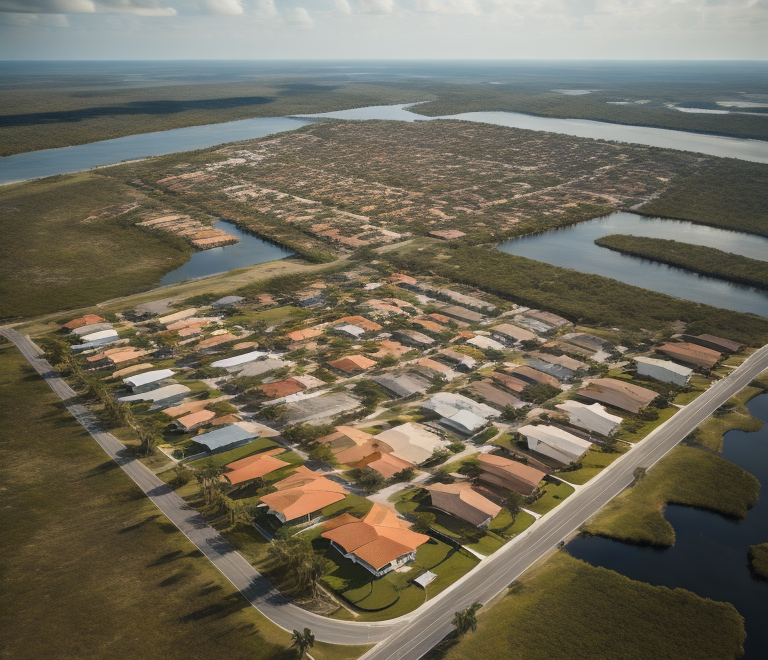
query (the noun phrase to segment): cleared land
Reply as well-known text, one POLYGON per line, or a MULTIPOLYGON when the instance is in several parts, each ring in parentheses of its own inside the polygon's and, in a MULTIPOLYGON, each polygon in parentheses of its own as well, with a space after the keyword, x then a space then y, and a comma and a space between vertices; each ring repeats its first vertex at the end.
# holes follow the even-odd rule
POLYGON ((704 275, 762 289, 768 289, 768 262, 748 258, 713 248, 689 244, 673 240, 659 239, 616 234, 596 239, 595 244, 624 254, 643 258, 673 266, 704 275))
MULTIPOLYGON (((189 658, 191 647, 200 658, 294 658, 294 652, 289 650, 290 636, 259 614, 157 510, 87 435, 44 382, 10 344, 0 346, 0 391, 6 404, 2 410, 3 437, 0 465, 4 489, 2 562, 5 568, 0 634, 5 655, 19 659, 133 657, 174 659, 189 658)), ((355 658, 361 649, 318 646, 312 654, 323 658, 355 658)))
POLYGON ((741 468, 712 453, 691 447, 681 446, 673 450, 650 471, 647 477, 612 501, 592 520, 583 527, 583 533, 613 538, 627 542, 660 546, 672 546, 675 539, 674 528, 664 519, 663 510, 668 503, 705 509, 735 518, 743 518, 757 501, 760 485, 755 477, 741 468))
POLYGON ((768 580, 768 542, 750 546, 748 555, 750 567, 754 574, 763 579, 768 580))
POLYGON ((730 660, 739 657, 745 636, 742 618, 732 605, 708 600, 682 589, 672 590, 634 581, 610 570, 593 567, 560 552, 517 585, 490 609, 480 611, 478 629, 460 641, 449 641, 428 657, 450 660, 484 660, 490 657, 508 658, 512 660, 549 660, 566 656, 573 660, 593 660, 597 658, 625 658, 635 660, 655 660, 661 657, 679 660, 730 660))

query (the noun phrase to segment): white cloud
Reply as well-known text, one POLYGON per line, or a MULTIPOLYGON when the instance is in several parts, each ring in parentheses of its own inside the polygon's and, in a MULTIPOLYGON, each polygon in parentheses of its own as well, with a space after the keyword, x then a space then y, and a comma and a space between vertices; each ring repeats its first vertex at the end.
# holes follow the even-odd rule
POLYGON ((241 15, 244 13, 244 9, 240 1, 241 0, 204 0, 203 4, 203 8, 212 14, 233 15, 241 15))
POLYGON ((334 0, 333 4, 336 11, 345 14, 351 14, 352 12, 351 6, 349 4, 348 0, 334 0))
POLYGON ((274 0, 255 0, 253 7, 253 13, 260 18, 269 18, 277 16, 278 12, 274 2, 274 0))
POLYGON ((416 0, 415 10, 428 13, 456 14, 476 14, 480 13, 480 9, 475 0, 416 0))
POLYGON ((358 8, 360 12, 365 14, 384 15, 392 14, 396 5, 393 0, 359 0, 358 8))
POLYGON ((296 7, 285 12, 285 20, 289 25, 308 28, 314 27, 314 22, 306 9, 302 7, 296 7))

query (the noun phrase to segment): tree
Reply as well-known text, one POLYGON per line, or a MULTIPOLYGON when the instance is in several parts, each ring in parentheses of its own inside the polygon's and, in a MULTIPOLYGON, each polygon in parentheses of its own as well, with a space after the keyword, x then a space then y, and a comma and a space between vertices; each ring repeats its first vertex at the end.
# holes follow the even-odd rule
POLYGON ((517 515, 521 509, 526 499, 520 494, 511 490, 507 498, 507 507, 510 512, 512 516, 513 524, 515 520, 517 515))
POLYGON ((639 466, 634 469, 633 474, 634 484, 640 483, 639 482, 644 479, 647 473, 647 468, 639 466))
POLYGON ((415 521, 412 527, 413 530, 419 533, 425 534, 429 532, 431 528, 436 522, 436 517, 434 514, 426 512, 419 512, 415 514, 415 521))
POLYGON ((539 383, 535 385, 529 385, 524 388, 520 394, 520 398, 531 403, 540 404, 558 395, 560 391, 558 388, 548 384, 539 383))
POLYGON ((519 408, 515 408, 511 406, 506 406, 502 412, 501 417, 504 421, 513 422, 525 419, 530 410, 530 406, 524 406, 519 408))
POLYGON ((382 357, 379 361, 377 367, 380 368, 385 368, 394 366, 398 364, 399 362, 398 358, 393 355, 389 354, 382 357))
POLYGON ((415 469, 412 467, 407 467, 393 475, 390 481, 395 482, 407 482, 411 481, 414 477, 416 473, 415 469))
POLYGON ((385 481, 382 475, 375 470, 367 466, 363 466, 352 471, 351 473, 357 484, 368 492, 374 492, 385 486, 385 481))
POLYGON ((309 648, 313 648, 315 639, 314 635, 309 628, 304 628, 303 633, 297 630, 293 630, 291 647, 296 648, 299 652, 299 659, 303 658, 309 648))
POLYGON ((317 597, 317 589, 319 580, 327 574, 331 570, 334 565, 332 562, 324 557, 314 554, 301 565, 300 571, 302 575, 301 583, 308 583, 311 587, 313 599, 317 597))
POLYGON ((464 610, 455 612, 455 615, 452 623, 456 628, 457 635, 461 637, 468 632, 477 630, 477 613, 482 606, 482 604, 478 602, 474 602, 473 604, 464 610))

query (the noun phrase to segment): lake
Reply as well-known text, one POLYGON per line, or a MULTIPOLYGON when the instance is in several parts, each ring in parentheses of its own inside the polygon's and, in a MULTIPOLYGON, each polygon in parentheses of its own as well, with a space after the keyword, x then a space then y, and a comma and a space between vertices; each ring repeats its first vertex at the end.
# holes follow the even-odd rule
POLYGON ((0 185, 55 175, 75 172, 135 159, 205 148, 229 142, 253 139, 298 128, 318 119, 424 121, 439 119, 457 119, 541 131, 545 131, 594 139, 612 140, 687 151, 764 163, 768 163, 768 141, 741 139, 637 126, 632 126, 585 120, 548 118, 509 112, 474 112, 434 118, 424 117, 407 111, 413 104, 376 106, 312 115, 292 117, 257 118, 134 135, 77 146, 31 152, 0 158, 0 185))
POLYGON ((507 241, 498 246, 501 251, 564 267, 603 276, 679 298, 741 312, 750 312, 768 318, 768 292, 698 275, 687 271, 636 257, 628 256, 593 244, 596 238, 616 233, 676 240, 687 243, 711 247, 764 261, 768 261, 768 238, 679 221, 645 217, 625 212, 616 212, 606 217, 584 222, 570 227, 507 241))
MULTIPOLYGON (((737 521, 707 512, 679 506, 668 506, 664 515, 676 531, 676 542, 672 548, 662 550, 625 544, 602 538, 576 538, 566 548, 572 555, 591 564, 617 571, 633 579, 674 588, 685 588, 703 597, 732 603, 744 618, 747 634, 744 660, 758 660, 768 656, 768 582, 753 579, 748 567, 747 556, 748 546, 768 541, 768 498, 763 487, 760 500, 743 521, 737 521)), ((768 483, 768 423, 759 432, 750 433, 734 430, 725 435, 723 457, 756 475, 763 485, 768 483)), ((754 417, 768 422, 768 393, 752 400, 747 406, 754 417)))
POLYGON ((168 285, 187 279, 194 279, 284 258, 292 254, 280 247, 241 230, 233 223, 220 220, 213 223, 213 227, 240 238, 240 243, 200 251, 192 254, 191 259, 175 270, 168 273, 161 279, 160 286, 168 285))

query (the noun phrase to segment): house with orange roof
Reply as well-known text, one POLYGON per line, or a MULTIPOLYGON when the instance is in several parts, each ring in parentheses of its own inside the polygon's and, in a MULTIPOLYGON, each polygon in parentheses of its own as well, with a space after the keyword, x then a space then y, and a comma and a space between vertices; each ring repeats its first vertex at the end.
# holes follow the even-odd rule
POLYGON ((412 531, 408 522, 399 518, 395 512, 385 506, 375 503, 370 511, 362 520, 346 513, 323 524, 322 537, 329 540, 332 546, 346 558, 362 566, 376 577, 380 577, 415 560, 417 549, 429 540, 429 536, 412 531))
POLYGON ((526 496, 531 495, 545 477, 546 473, 528 465, 504 457, 496 454, 479 454, 477 460, 483 471, 479 478, 483 481, 502 488, 514 491, 526 496))
POLYGON ((227 332, 226 333, 215 335, 203 340, 196 345, 196 350, 203 350, 213 348, 222 344, 234 341, 238 339, 238 337, 231 333, 227 332))
POLYGON ((64 329, 72 330, 86 326, 105 322, 105 319, 95 314, 88 314, 81 317, 74 319, 63 325, 64 329))
POLYGON ((134 349, 116 353, 108 356, 105 358, 115 366, 138 359, 148 354, 149 352, 145 350, 138 350, 134 349))
POLYGON ((259 388, 269 399, 273 399, 285 397, 305 390, 305 386, 294 378, 289 378, 281 380, 263 384, 259 388))
POLYGON ((390 283, 396 286, 400 286, 404 288, 413 289, 419 289, 418 283, 416 279, 412 277, 405 274, 399 273, 393 273, 388 279, 390 283))
POLYGON ((390 479, 398 473, 406 469, 416 467, 414 464, 385 452, 382 447, 382 450, 370 454, 357 463, 357 467, 362 467, 366 466, 381 474, 384 479, 390 479))
POLYGON ((337 426, 335 432, 317 439, 320 444, 328 446, 339 463, 347 465, 355 465, 370 455, 380 450, 380 446, 371 434, 351 426, 337 426))
POLYGON ((179 430, 186 433, 213 419, 216 415, 216 413, 212 411, 203 409, 199 411, 184 415, 176 419, 174 423, 179 430))
POLYGON ((322 331, 318 329, 314 328, 305 328, 307 329, 298 330, 291 332, 286 335, 286 338, 293 342, 300 342, 308 340, 322 335, 322 331))
POLYGON ((323 475, 301 465, 293 474, 278 482, 273 484, 277 491, 261 497, 261 504, 268 506, 268 513, 273 515, 282 523, 297 523, 310 520, 313 514, 328 506, 344 499, 348 492, 342 485, 327 478, 323 475))
POLYGON ((439 334, 447 329, 446 327, 434 321, 423 317, 413 318, 412 321, 413 323, 418 325, 427 331, 435 334, 439 334))
POLYGON ((274 449, 238 460, 226 466, 230 471, 223 474, 223 478, 231 485, 236 485, 244 482, 263 477, 282 468, 290 466, 291 464, 276 457, 275 454, 279 454, 285 451, 283 448, 279 447, 274 449))
POLYGON ((379 344, 379 348, 377 352, 372 354, 376 357, 384 357, 388 355, 399 358, 412 350, 414 350, 396 341, 388 340, 382 340, 379 344))
POLYGON ((362 355, 355 355, 347 356, 328 362, 328 366, 347 375, 361 372, 369 370, 377 364, 374 360, 368 358, 362 355))
POLYGON ((373 332, 383 330, 382 326, 362 316, 356 315, 354 316, 348 316, 340 318, 333 322, 333 325, 342 324, 351 324, 359 327, 368 332, 373 332))
POLYGON ((502 508, 473 489, 472 484, 468 482, 449 484, 434 484, 425 488, 431 495, 432 506, 463 520, 477 527, 484 528, 498 515, 502 508))

